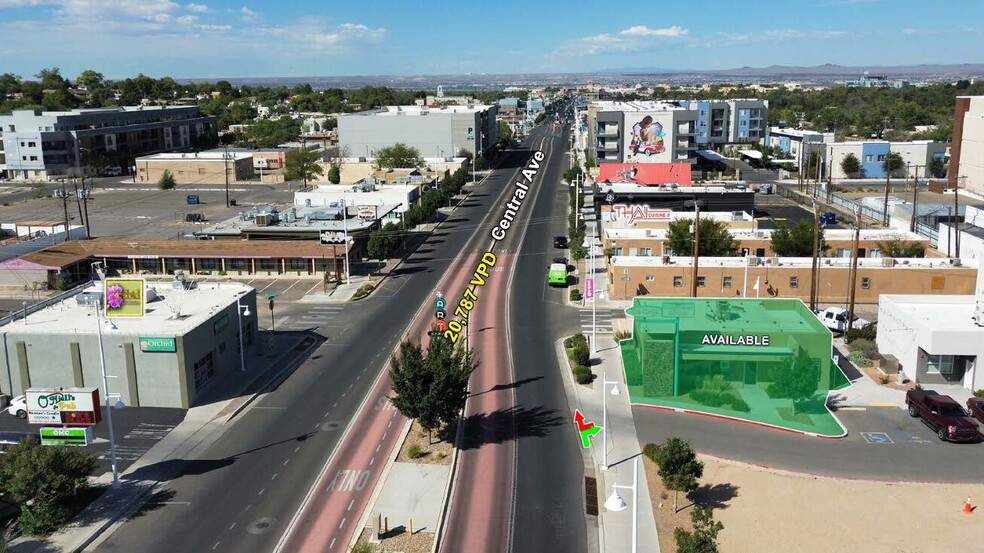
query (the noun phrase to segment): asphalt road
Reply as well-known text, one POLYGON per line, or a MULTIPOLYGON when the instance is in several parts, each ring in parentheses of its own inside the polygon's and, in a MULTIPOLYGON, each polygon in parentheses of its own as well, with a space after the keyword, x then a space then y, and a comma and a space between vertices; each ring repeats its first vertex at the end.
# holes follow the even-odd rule
POLYGON ((579 332, 578 309, 563 305, 567 289, 550 288, 546 284, 546 270, 552 258, 568 252, 553 249, 552 236, 566 234, 566 214, 569 210, 567 186, 560 180, 568 162, 566 157, 558 154, 567 143, 566 136, 551 135, 554 151, 541 175, 543 188, 533 208, 531 219, 517 261, 510 304, 511 340, 513 345, 517 433, 517 469, 513 553, 556 551, 577 553, 587 550, 587 532, 583 499, 584 471, 583 461, 571 421, 572 413, 564 389, 563 377, 552 345, 558 338, 579 332))
POLYGON ((768 467, 820 475, 899 482, 912 481, 979 483, 984 481, 980 468, 984 460, 984 443, 959 444, 942 442, 920 421, 909 417, 903 409, 891 407, 868 408, 864 411, 838 411, 837 416, 848 429, 848 437, 836 440, 817 438, 735 422, 644 407, 633 407, 633 415, 640 444, 661 442, 670 437, 680 437, 690 442, 698 452, 768 467))
MULTIPOLYGON (((497 206, 495 195, 478 193, 420 247, 429 253, 395 271, 386 284, 391 292, 352 304, 331 317, 334 332, 325 332, 327 342, 289 378, 250 409, 197 460, 183 463, 184 475, 171 481, 155 500, 98 547, 102 551, 198 551, 271 552, 336 447, 343 432, 420 305, 426 301, 449 263, 461 250, 480 218, 497 206)), ((314 310, 315 305, 305 304, 283 313, 314 310)))

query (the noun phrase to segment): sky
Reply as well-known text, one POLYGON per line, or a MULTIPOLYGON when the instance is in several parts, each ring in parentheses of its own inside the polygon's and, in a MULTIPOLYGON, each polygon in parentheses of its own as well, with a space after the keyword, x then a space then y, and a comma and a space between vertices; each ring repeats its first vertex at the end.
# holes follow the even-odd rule
POLYGON ((155 77, 193 78, 510 73, 596 72, 608 69, 641 68, 712 70, 747 66, 835 64, 857 66, 969 63, 984 63, 984 0, 935 0, 929 3, 904 0, 696 0, 661 2, 552 1, 390 0, 352 1, 330 0, 199 0, 190 3, 166 0, 0 0, 0 72, 12 72, 28 79, 42 68, 57 67, 70 79, 85 69, 95 69, 109 78, 125 78, 141 73, 155 77))

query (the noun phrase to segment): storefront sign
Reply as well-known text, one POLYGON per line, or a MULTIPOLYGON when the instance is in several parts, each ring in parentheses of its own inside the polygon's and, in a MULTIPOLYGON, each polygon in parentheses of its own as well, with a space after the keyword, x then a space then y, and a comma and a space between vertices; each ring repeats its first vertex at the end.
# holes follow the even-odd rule
POLYGON ((660 209, 654 209, 647 205, 641 205, 635 204, 631 205, 623 204, 612 205, 612 220, 620 219, 624 219, 627 224, 632 224, 637 221, 668 221, 672 220, 672 210, 660 209))
POLYGON ((32 424, 63 424, 84 426, 95 425, 101 420, 101 409, 99 405, 99 393, 97 388, 60 388, 56 389, 29 389, 25 391, 28 416, 28 422, 32 424))
POLYGON ((361 220, 366 221, 375 221, 378 217, 378 206, 374 205, 362 205, 358 207, 358 216, 361 220))
POLYGON ((342 232, 322 231, 319 236, 321 245, 332 244, 341 244, 345 242, 345 234, 342 232))
POLYGON ((172 337, 141 337, 139 340, 140 350, 146 352, 176 352, 176 348, 175 339, 172 337))
POLYGON ((144 317, 145 291, 145 281, 141 279, 124 279, 106 278, 105 283, 105 313, 107 317, 144 317))
POLYGON ((766 335, 723 335, 705 334, 701 341, 701 345, 734 345, 757 346, 770 346, 769 341, 770 337, 766 335))
POLYGON ((89 446, 93 440, 92 427, 70 428, 44 427, 40 431, 41 445, 48 445, 89 446))

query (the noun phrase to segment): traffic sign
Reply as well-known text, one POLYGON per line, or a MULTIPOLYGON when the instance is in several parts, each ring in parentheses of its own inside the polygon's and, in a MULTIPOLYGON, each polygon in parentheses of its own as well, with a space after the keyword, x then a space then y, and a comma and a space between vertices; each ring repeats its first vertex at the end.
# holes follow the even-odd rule
POLYGON ((446 311, 442 309, 443 310, 436 310, 435 315, 436 319, 440 320, 444 320, 446 317, 446 311))
POLYGON ((269 299, 273 299, 277 297, 278 296, 277 292, 267 292, 266 294, 266 298, 269 299))
POLYGON ((435 301, 434 304, 435 310, 436 310, 440 311, 445 309, 446 305, 446 301, 443 297, 439 296, 435 301))
POLYGON ((442 333, 447 330, 448 324, 445 320, 436 320, 433 326, 434 330, 442 333))
POLYGON ((585 285, 585 295, 586 299, 594 299, 594 278, 587 278, 585 285))

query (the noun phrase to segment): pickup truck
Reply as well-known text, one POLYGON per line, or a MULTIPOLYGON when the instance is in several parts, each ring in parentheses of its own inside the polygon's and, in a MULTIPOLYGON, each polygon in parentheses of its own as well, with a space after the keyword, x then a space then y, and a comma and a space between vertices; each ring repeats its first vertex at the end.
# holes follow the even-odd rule
MULTIPOLYGON (((836 332, 846 332, 848 325, 848 311, 844 309, 836 307, 829 307, 821 311, 815 313, 822 323, 829 329, 836 332)), ((870 322, 855 315, 853 322, 852 328, 859 329, 869 325, 870 322)))
POLYGON ((909 416, 922 418, 925 423, 936 432, 939 438, 944 441, 966 442, 980 440, 980 434, 976 425, 968 416, 959 403, 948 396, 941 395, 931 390, 911 390, 906 393, 906 400, 909 416))

